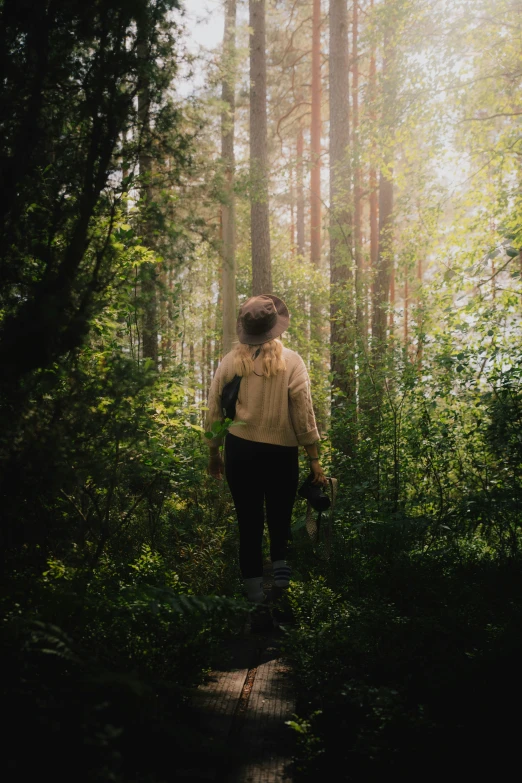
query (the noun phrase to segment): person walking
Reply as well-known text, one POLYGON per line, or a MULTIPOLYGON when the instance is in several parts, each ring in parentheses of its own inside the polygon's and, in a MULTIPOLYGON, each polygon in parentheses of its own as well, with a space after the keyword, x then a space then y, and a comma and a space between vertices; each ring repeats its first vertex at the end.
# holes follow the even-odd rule
POLYGON ((237 375, 241 376, 234 421, 243 423, 230 429, 224 438, 215 438, 208 441, 210 450, 208 472, 215 479, 222 480, 224 473, 233 498, 239 529, 239 564, 248 600, 259 605, 264 601, 262 544, 265 516, 265 505, 274 583, 278 588, 288 588, 292 570, 287 560, 292 511, 297 491, 299 470, 298 449, 303 446, 308 456, 314 476, 312 484, 327 486, 327 480, 320 464, 317 445, 320 438, 313 410, 309 376, 304 361, 298 353, 283 346, 280 337, 288 327, 290 316, 286 304, 274 294, 250 297, 240 308, 236 327, 238 341, 223 358, 216 371, 209 390, 205 430, 210 430, 213 423, 223 419, 221 396, 223 387, 237 375), (224 463, 220 452, 224 440, 224 463))

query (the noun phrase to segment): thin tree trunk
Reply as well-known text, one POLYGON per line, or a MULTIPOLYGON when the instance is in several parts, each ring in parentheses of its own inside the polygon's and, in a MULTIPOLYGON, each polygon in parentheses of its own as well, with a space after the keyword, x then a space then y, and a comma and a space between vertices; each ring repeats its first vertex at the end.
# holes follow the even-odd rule
POLYGON ((214 336, 215 334, 214 344, 212 370, 212 375, 214 375, 217 369, 223 349, 222 346, 222 329, 220 329, 220 317, 222 313, 222 299, 221 292, 219 292, 215 309, 214 326, 214 336))
MULTIPOLYGON (((315 268, 319 268, 321 264, 321 148, 322 120, 321 114, 322 104, 321 59, 321 0, 313 0, 311 98, 311 132, 310 145, 311 153, 310 194, 310 259, 315 268)), ((310 333, 314 337, 315 349, 311 351, 311 368, 314 376, 327 371, 323 347, 326 342, 326 321, 321 300, 313 290, 310 297, 310 333)), ((316 407, 316 416, 320 433, 326 429, 327 410, 325 406, 316 407)))
MULTIPOLYGON (((302 125, 298 131, 296 145, 296 218, 297 252, 298 259, 302 262, 305 258, 305 210, 304 187, 304 167, 303 163, 304 145, 304 137, 302 125)), ((303 339, 307 352, 305 360, 309 365, 310 339, 310 316, 307 298, 307 294, 304 290, 299 297, 299 306, 303 321, 304 328, 303 339)))
POLYGON ((289 171, 289 190, 290 212, 290 249, 292 258, 294 258, 296 251, 296 234, 295 211, 295 197, 294 174, 294 168, 291 164, 289 171))
MULTIPOLYGON (((389 148, 386 152, 386 165, 381 169, 379 188, 379 245, 374 282, 374 289, 372 323, 373 348, 375 355, 379 360, 383 357, 387 340, 387 315, 393 271, 393 224, 392 220, 394 204, 393 150, 389 148)), ((383 107, 383 121, 391 127, 394 108, 394 94, 393 51, 390 33, 386 30, 384 42, 383 73, 383 107)))
POLYGON ((249 0, 250 24, 252 31, 250 38, 250 185, 251 219, 252 271, 252 294, 256 295, 272 293, 269 218, 267 124, 266 56, 265 0, 249 0))
POLYGON ((417 263, 417 295, 416 299, 417 311, 417 330, 418 334, 417 355, 417 360, 418 368, 421 369, 422 365, 423 342, 422 335, 422 291, 423 277, 422 258, 419 256, 417 263))
POLYGON ((226 0, 224 38, 223 48, 224 70, 222 89, 223 110, 221 120, 221 150, 224 172, 224 198, 221 208, 222 248, 222 269, 221 282, 223 310, 223 353, 228 353, 236 336, 237 298, 236 292, 235 233, 235 207, 234 184, 235 156, 234 146, 235 110, 236 57, 235 44, 236 18, 236 0, 226 0))
MULTIPOLYGON (((206 354, 206 363, 205 367, 206 377, 206 386, 207 394, 210 387, 212 376, 213 353, 212 348, 211 323, 211 306, 209 302, 208 316, 209 316, 208 322, 209 330, 207 337, 206 354)), ((202 399, 206 400, 206 396, 202 399)))
POLYGON ((321 131, 321 105, 322 97, 321 74, 321 0, 313 0, 312 45, 311 103, 311 194, 310 198, 311 238, 311 261, 316 266, 320 266, 321 256, 321 131))
MULTIPOLYGON (((376 148, 375 129, 377 117, 375 108, 376 94, 376 63, 375 46, 373 43, 371 51, 369 71, 370 118, 372 125, 372 148, 371 161, 369 173, 369 188, 370 194, 369 198, 370 226, 370 271, 371 285, 370 300, 373 304, 374 292, 374 277, 377 266, 378 248, 378 193, 377 174, 374 162, 377 150, 376 148)), ((370 1, 370 9, 373 14, 374 0, 370 1)))
POLYGON ((351 241, 351 217, 349 207, 350 194, 349 190, 350 176, 349 151, 350 134, 349 99, 348 32, 347 0, 330 0, 329 17, 329 96, 330 118, 330 309, 331 331, 331 368, 334 380, 333 386, 342 389, 352 398, 354 389, 353 371, 347 367, 348 353, 353 353, 353 308, 351 241))
MULTIPOLYGON (((143 234, 146 244, 152 248, 153 242, 153 229, 151 223, 150 210, 153 199, 152 177, 153 169, 150 151, 150 91, 148 79, 144 76, 138 92, 138 119, 141 135, 141 149, 139 155, 139 169, 141 184, 141 198, 144 217, 143 234)), ((150 359, 156 369, 158 364, 158 341, 156 276, 157 272, 155 263, 147 263, 141 266, 141 294, 143 302, 142 355, 144 359, 150 359)), ((145 60, 148 54, 145 31, 138 30, 139 42, 137 48, 138 56, 145 60)))
POLYGON ((207 343, 205 334, 203 333, 201 343, 201 364, 200 368, 201 384, 201 391, 202 401, 205 401, 207 399, 206 378, 206 345, 207 343))
POLYGON ((405 269, 404 290, 404 314, 403 318, 404 336, 404 343, 406 351, 408 351, 409 329, 409 290, 408 271, 409 270, 405 269))
POLYGON ((205 379, 205 384, 206 394, 202 397, 203 401, 207 400, 207 395, 210 388, 213 356, 212 347, 213 324, 212 313, 212 298, 211 293, 214 281, 213 268, 209 268, 207 278, 207 290, 209 293, 209 298, 206 307, 206 325, 205 329, 206 333, 206 360, 204 365, 205 379))
POLYGON ((167 266, 167 262, 163 261, 160 266, 159 276, 161 284, 160 290, 159 313, 160 349, 160 355, 158 358, 160 362, 160 368, 162 372, 167 368, 169 360, 169 329, 168 306, 168 282, 169 274, 167 266))
POLYGON ((333 446, 347 454, 352 453, 356 435, 355 430, 347 426, 348 422, 355 423, 356 417, 355 405, 356 395, 355 366, 355 339, 352 240, 352 216, 350 206, 350 185, 351 181, 350 162, 349 59, 348 38, 348 19, 347 0, 330 0, 329 11, 329 86, 330 132, 330 271, 331 370, 333 377, 331 402, 333 429, 333 446), (336 427, 338 396, 339 389, 344 393, 340 410, 341 419, 336 427))
POLYGON ((358 0, 354 0, 353 7, 352 48, 352 59, 353 63, 352 74, 352 116, 353 138, 354 170, 354 254, 356 283, 355 287, 356 297, 356 315, 357 337, 366 343, 367 331, 365 315, 365 277, 364 262, 362 250, 362 205, 361 182, 362 177, 359 160, 360 156, 358 132, 359 122, 359 73, 358 50, 358 0))
POLYGON ((304 143, 303 130, 301 126, 298 132, 296 149, 297 153, 296 160, 296 197, 297 201, 296 206, 297 251, 299 257, 304 258, 305 252, 305 216, 304 193, 303 170, 303 161, 304 143))
POLYGON ((394 319, 395 315, 394 311, 395 305, 395 267, 392 259, 390 266, 390 281, 389 304, 389 325, 390 339, 394 338, 393 337, 394 327, 394 319))
POLYGON ((390 168, 387 172, 381 170, 379 192, 379 246, 374 283, 374 296, 372 312, 372 335, 375 349, 378 353, 382 353, 386 342, 387 328, 387 313, 391 281, 392 245, 392 237, 391 233, 392 225, 393 199, 393 172, 390 168))
POLYGON ((189 398, 192 403, 196 403, 196 388, 195 357, 194 344, 192 340, 189 344, 189 372, 190 384, 192 391, 192 393, 189 398))

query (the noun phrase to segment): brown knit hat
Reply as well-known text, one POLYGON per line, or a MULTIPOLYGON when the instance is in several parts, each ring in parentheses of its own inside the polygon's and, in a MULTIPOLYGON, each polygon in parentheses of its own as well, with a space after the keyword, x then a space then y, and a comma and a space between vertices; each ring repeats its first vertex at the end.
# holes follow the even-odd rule
POLYGON ((280 336, 288 327, 290 318, 287 306, 281 299, 273 295, 258 295, 250 298, 241 306, 237 320, 236 331, 240 342, 244 344, 259 345, 280 336))

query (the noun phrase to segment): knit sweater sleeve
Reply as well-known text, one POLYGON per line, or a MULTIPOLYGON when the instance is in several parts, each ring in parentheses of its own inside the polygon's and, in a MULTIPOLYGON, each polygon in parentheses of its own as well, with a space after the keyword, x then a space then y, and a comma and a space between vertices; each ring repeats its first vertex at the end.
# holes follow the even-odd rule
POLYGON ((288 389, 289 401, 289 413, 297 440, 300 445, 310 445, 321 439, 317 427, 313 408, 309 376, 304 362, 299 355, 297 364, 290 376, 288 389))
MULTIPOLYGON (((221 409, 221 395, 224 383, 223 378, 223 362, 220 362, 210 386, 207 405, 208 409, 205 416, 205 431, 210 431, 213 423, 217 421, 221 421, 223 417, 221 409)), ((220 446, 223 442, 223 437, 217 438, 205 439, 210 446, 220 446)))

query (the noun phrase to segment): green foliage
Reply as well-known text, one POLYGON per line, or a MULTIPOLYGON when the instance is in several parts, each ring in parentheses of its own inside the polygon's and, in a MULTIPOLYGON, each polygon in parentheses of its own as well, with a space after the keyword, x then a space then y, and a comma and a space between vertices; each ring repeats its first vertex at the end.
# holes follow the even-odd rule
POLYGON ((138 773, 162 780, 167 770, 190 762, 202 740, 196 725, 181 726, 183 714, 188 723, 186 704, 193 687, 202 681, 202 673, 211 665, 221 639, 237 630, 248 608, 244 602, 219 596, 196 597, 166 565, 162 557, 145 545, 140 556, 126 567, 108 558, 87 578, 52 560, 37 589, 32 591, 32 610, 21 612, 19 603, 5 607, 1 641, 3 657, 9 672, 3 683, 4 704, 13 712, 6 738, 11 738, 5 763, 22 775, 35 774, 35 764, 52 763, 56 779, 68 779, 70 756, 63 753, 63 742, 75 756, 79 780, 126 780, 138 773), (21 730, 34 751, 20 758, 16 738, 21 730), (168 742, 168 755, 161 749, 168 742))
POLYGON ((508 561, 487 551, 483 546, 462 545, 415 554, 398 544, 394 554, 366 556, 352 547, 351 542, 337 542, 326 579, 320 576, 293 587, 290 595, 297 624, 286 632, 285 651, 295 668, 299 696, 298 717, 291 725, 297 733, 297 780, 313 780, 341 769, 345 780, 378 779, 392 770, 411 780, 428 757, 436 774, 449 766, 470 771, 508 767, 514 760, 515 746, 505 742, 514 735, 508 703, 522 693, 522 681, 515 669, 522 645, 520 626, 522 608, 519 558, 508 561), (481 757, 470 757, 465 748, 480 740, 482 748, 481 757))
MULTIPOLYGON (((200 421, 211 374, 220 358, 221 310, 217 293, 220 243, 217 210, 223 199, 223 173, 218 159, 216 77, 205 85, 206 104, 185 100, 182 112, 171 90, 182 57, 176 0, 80 3, 70 0, 59 3, 3 3, 0 16, 6 70, 1 91, 3 210, 0 215, 0 454, 3 704, 8 721, 4 764, 13 778, 33 777, 47 767, 56 779, 161 783, 205 752, 207 740, 191 722, 186 701, 216 657, 220 641, 238 632, 247 608, 240 595, 233 507, 226 490, 206 478, 206 452, 200 421), (158 369, 143 354, 143 323, 154 306, 160 340, 158 369), (19 754, 20 736, 32 753, 19 754)), ((341 302, 348 316, 340 377, 328 375, 329 270, 297 254, 289 222, 289 193, 297 189, 296 132, 307 120, 309 21, 305 4, 277 3, 269 24, 271 125, 271 233, 274 291, 286 301, 293 317, 283 341, 302 355, 310 369, 324 468, 339 480, 331 557, 311 546, 304 529, 301 502, 296 506, 294 584, 290 592, 296 624, 286 630, 286 653, 294 666, 298 695, 297 714, 289 724, 298 736, 297 779, 316 780, 327 774, 356 781, 429 772, 446 775, 461 762, 466 776, 509 759, 517 740, 505 697, 515 704, 522 690, 518 673, 521 648, 520 528, 522 501, 520 290, 521 222, 519 104, 520 49, 511 2, 483 0, 431 4, 394 0, 365 10, 360 43, 360 121, 352 154, 362 172, 394 169, 394 259, 396 299, 387 310, 388 340, 378 351, 354 314, 371 321, 371 272, 347 269, 353 287, 341 302), (364 73, 374 46, 380 68, 384 33, 389 28, 387 72, 379 71, 375 96, 364 73)), ((238 301, 251 294, 250 218, 243 99, 248 92, 247 28, 238 31, 238 155, 235 181, 238 301)), ((203 436, 220 440, 237 423, 224 419, 203 436)), ((346 199, 352 200, 353 183, 346 181, 346 199)))

